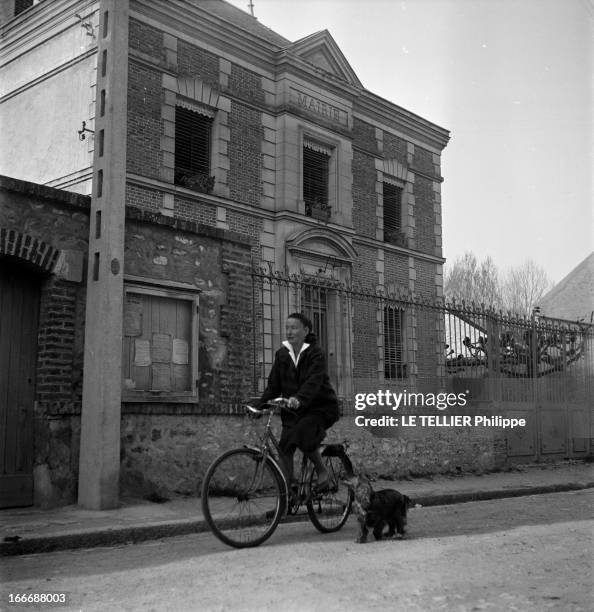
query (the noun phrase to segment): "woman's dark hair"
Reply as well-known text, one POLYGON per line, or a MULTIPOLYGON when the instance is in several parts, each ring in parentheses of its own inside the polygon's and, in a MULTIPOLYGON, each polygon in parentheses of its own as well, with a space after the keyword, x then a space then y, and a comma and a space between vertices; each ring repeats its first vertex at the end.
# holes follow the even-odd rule
POLYGON ((303 314, 298 312, 293 313, 288 315, 288 318, 299 320, 305 328, 309 329, 309 333, 305 337, 304 341, 309 344, 314 344, 316 341, 316 337, 312 330, 313 330, 313 325, 311 321, 308 317, 303 314))

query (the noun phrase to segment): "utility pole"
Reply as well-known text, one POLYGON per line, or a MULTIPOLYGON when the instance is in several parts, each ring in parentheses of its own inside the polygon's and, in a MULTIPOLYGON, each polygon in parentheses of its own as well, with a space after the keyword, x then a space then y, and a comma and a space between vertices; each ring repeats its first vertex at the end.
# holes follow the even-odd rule
POLYGON ((129 0, 99 0, 100 28, 98 40, 95 121, 94 126, 93 193, 91 198, 83 385, 80 444, 78 503, 85 509, 102 510, 116 508, 119 503, 122 339, 126 163, 128 42, 129 0))
POLYGON ((250 0, 248 6, 250 10, 251 16, 254 17, 254 5, 252 1, 253 0, 250 0))

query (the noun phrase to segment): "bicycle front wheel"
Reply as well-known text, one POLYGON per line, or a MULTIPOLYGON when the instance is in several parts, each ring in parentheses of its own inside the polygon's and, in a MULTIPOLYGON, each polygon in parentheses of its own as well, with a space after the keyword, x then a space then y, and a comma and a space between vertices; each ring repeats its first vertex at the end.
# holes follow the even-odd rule
MULTIPOLYGON (((307 503, 307 512, 312 523, 321 533, 328 533, 340 530, 346 522, 350 513, 354 495, 352 490, 347 487, 343 480, 353 475, 353 468, 350 460, 342 449, 335 453, 328 450, 332 454, 325 455, 326 450, 322 452, 323 459, 331 481, 330 489, 326 492, 314 495, 307 503)), ((314 469, 310 481, 310 487, 313 492, 318 477, 314 469)))
POLYGON ((286 503, 286 489, 283 477, 278 468, 258 451, 247 448, 242 448, 228 451, 215 460, 207 470, 202 487, 202 510, 206 520, 216 537, 229 546, 240 548, 258 546, 271 536, 281 519, 286 503))

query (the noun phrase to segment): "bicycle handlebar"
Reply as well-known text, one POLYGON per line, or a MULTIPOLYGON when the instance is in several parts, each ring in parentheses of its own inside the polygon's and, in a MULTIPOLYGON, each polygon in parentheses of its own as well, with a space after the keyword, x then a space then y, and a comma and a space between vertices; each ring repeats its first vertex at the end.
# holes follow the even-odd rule
POLYGON ((285 410, 293 413, 297 411, 288 405, 288 399, 280 397, 267 402, 260 408, 256 408, 252 405, 246 404, 244 406, 247 413, 256 416, 261 416, 271 411, 278 412, 285 410))

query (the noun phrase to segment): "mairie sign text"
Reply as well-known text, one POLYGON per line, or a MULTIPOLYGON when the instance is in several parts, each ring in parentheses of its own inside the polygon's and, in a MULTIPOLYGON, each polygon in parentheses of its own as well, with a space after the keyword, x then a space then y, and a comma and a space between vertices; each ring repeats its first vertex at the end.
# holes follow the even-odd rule
POLYGON ((346 113, 342 110, 321 100, 298 91, 293 91, 295 99, 298 106, 310 112, 315 113, 335 122, 342 123, 346 123, 346 113))

